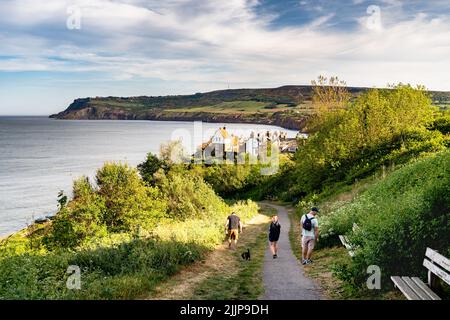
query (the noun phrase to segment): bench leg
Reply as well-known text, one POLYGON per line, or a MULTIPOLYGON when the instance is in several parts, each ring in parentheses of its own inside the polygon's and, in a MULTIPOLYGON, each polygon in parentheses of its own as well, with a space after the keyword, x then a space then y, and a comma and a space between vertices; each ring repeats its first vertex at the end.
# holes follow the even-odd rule
POLYGON ((437 288, 438 283, 438 279, 436 275, 435 275, 430 271, 428 271, 428 286, 433 290, 437 288))

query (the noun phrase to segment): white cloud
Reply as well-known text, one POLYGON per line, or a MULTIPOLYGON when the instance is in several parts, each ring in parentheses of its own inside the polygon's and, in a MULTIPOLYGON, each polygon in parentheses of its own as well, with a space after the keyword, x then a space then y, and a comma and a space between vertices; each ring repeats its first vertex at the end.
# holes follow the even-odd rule
MULTIPOLYGON (((422 83, 434 89, 450 89, 450 74, 443 70, 450 70, 450 23, 446 17, 434 18, 420 15, 408 20, 399 19, 400 10, 395 17, 383 12, 384 30, 376 34, 362 24, 357 30, 344 32, 322 29, 335 17, 333 13, 323 14, 310 24, 273 29, 268 26, 273 16, 255 15, 256 1, 234 0, 225 1, 221 0, 118 1, 108 0, 77 1, 61 0, 19 0, 0 2, 0 11, 5 14, 0 24, 1 55, 17 55, 15 59, 0 60, 0 71, 37 70, 80 72, 110 72, 113 79, 124 80, 136 76, 141 77, 158 78, 169 81, 183 81, 225 83, 239 83, 243 86, 265 86, 307 83, 323 70, 338 75, 352 85, 382 86, 397 81, 422 83), (82 30, 65 30, 66 8, 76 3, 82 10, 82 30)), ((360 19, 366 19, 366 12, 360 12, 360 19)))
POLYGON ((336 15, 333 13, 331 13, 320 17, 316 19, 311 23, 309 25, 310 28, 317 28, 324 25, 325 24, 336 15))

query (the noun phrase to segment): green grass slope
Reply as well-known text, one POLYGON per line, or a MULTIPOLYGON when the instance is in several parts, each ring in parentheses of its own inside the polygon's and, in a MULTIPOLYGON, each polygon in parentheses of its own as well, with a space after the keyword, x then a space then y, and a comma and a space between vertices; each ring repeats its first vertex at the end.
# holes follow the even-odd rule
POLYGON ((400 168, 369 187, 352 201, 345 204, 330 212, 326 212, 321 222, 321 246, 330 246, 339 244, 338 234, 346 234, 352 243, 358 247, 355 257, 347 264, 340 265, 336 268, 337 274, 340 278, 356 288, 364 289, 367 276, 366 270, 369 265, 378 265, 382 270, 383 289, 393 288, 388 277, 392 275, 401 275, 420 276, 425 279, 425 269, 422 265, 426 248, 430 247, 449 257, 450 254, 450 151, 446 151, 413 162, 400 168), (353 223, 357 223, 358 229, 352 230, 353 223))

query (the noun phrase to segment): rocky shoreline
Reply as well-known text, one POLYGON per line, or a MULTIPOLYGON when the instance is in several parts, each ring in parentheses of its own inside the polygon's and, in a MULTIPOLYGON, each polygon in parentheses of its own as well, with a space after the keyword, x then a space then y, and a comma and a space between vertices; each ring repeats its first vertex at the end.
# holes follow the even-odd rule
POLYGON ((285 129, 301 131, 305 126, 306 120, 306 116, 295 116, 282 112, 276 112, 272 114, 256 113, 251 114, 239 113, 222 113, 200 112, 183 112, 169 111, 161 109, 153 109, 143 112, 135 112, 118 108, 108 107, 87 106, 76 110, 72 110, 68 109, 58 114, 51 115, 49 118, 69 120, 145 120, 168 121, 199 121, 215 123, 249 123, 278 126, 285 129))

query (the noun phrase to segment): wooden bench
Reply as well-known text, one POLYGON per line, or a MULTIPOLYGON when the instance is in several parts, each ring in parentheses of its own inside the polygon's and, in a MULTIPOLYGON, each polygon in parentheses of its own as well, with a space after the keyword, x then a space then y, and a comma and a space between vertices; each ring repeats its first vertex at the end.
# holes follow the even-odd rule
POLYGON ((391 276, 394 286, 400 290, 408 300, 442 300, 433 290, 440 278, 441 279, 450 286, 450 260, 440 254, 436 251, 430 248, 426 248, 425 258, 423 262, 423 266, 428 269, 428 284, 425 284, 422 280, 417 277, 395 276, 391 276))
MULTIPOLYGON (((345 247, 347 249, 350 256, 353 257, 355 253, 355 248, 349 241, 346 235, 339 235, 339 238, 341 242, 345 247)), ((353 223, 353 227, 352 228, 354 232, 358 230, 359 230, 359 228, 356 223, 353 223)))

